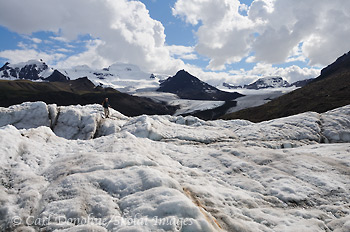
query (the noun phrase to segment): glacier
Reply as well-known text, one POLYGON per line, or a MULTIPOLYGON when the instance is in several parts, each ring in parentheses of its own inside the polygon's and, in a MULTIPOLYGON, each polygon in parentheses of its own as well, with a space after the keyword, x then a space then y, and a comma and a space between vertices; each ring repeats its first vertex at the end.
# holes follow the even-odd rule
POLYGON ((7 231, 253 231, 332 231, 345 232, 350 230, 350 105, 320 114, 311 112, 259 123, 242 120, 222 121, 204 121, 191 116, 149 116, 127 117, 111 109, 112 118, 104 119, 101 105, 73 106, 48 105, 43 102, 27 102, 22 104, 0 109, 0 171, 1 175, 0 196, 0 231, 7 231))

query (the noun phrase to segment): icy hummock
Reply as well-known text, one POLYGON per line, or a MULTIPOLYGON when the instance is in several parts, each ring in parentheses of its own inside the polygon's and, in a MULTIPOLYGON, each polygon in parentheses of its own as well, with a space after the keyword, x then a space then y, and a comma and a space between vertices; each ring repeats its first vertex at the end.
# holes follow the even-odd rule
POLYGON ((102 106, 97 104, 82 106, 78 105, 72 106, 58 106, 54 104, 47 105, 43 102, 26 102, 19 105, 15 105, 7 108, 0 107, 0 126, 12 125, 19 129, 27 129, 42 126, 50 127, 57 136, 69 139, 79 139, 86 140, 108 135, 121 131, 126 131, 138 137, 148 138, 153 140, 178 139, 201 142, 208 140, 213 141, 218 141, 230 138, 234 138, 242 142, 248 141, 253 144, 255 140, 258 146, 262 146, 262 144, 272 144, 283 141, 294 141, 296 145, 325 142, 350 142, 350 121, 349 117, 350 113, 350 105, 321 114, 313 112, 307 112, 301 114, 259 123, 253 123, 243 120, 236 120, 226 121, 222 120, 210 121, 206 121, 190 116, 185 117, 181 116, 171 116, 167 115, 163 116, 150 116, 144 115, 136 117, 127 117, 116 111, 111 109, 112 118, 108 119, 104 119, 102 106))
POLYGON ((253 123, 243 120, 221 121, 204 121, 194 117, 170 116, 149 116, 127 117, 112 109, 110 118, 104 119, 101 105, 73 106, 46 105, 42 102, 22 104, 0 109, 0 171, 1 175, 0 196, 0 230, 37 231, 248 231, 350 231, 350 207, 350 105, 321 114, 310 112, 260 123, 253 123))

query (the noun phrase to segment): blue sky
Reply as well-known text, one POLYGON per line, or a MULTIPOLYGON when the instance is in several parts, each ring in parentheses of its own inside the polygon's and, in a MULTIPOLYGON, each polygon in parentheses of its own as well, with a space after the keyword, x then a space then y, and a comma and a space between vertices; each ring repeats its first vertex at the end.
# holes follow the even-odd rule
POLYGON ((3 3, 0 9, 0 63, 14 63, 23 62, 29 59, 42 59, 54 67, 68 67, 85 64, 95 68, 102 68, 117 62, 131 63, 139 66, 145 71, 173 75, 178 70, 183 68, 213 84, 218 84, 224 81, 232 83, 248 83, 259 77, 273 75, 284 76, 289 82, 317 76, 322 68, 350 49, 349 45, 344 38, 350 35, 350 29, 343 26, 350 23, 350 4, 340 0, 329 1, 321 0, 315 6, 312 0, 299 1, 281 0, 148 0, 135 1, 123 0, 93 0, 88 2, 81 0, 48 0, 44 2, 37 0, 28 1, 12 0, 3 3), (339 25, 339 19, 345 24, 339 25), (331 28, 335 33, 328 33, 331 28))

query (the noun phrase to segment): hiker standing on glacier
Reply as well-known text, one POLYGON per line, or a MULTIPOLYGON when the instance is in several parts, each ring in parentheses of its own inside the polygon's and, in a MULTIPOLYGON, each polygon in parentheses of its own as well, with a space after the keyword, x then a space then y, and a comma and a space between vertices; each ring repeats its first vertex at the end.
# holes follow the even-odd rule
POLYGON ((109 118, 109 106, 110 106, 108 98, 105 98, 103 102, 102 103, 103 109, 104 107, 104 112, 105 118, 109 118))

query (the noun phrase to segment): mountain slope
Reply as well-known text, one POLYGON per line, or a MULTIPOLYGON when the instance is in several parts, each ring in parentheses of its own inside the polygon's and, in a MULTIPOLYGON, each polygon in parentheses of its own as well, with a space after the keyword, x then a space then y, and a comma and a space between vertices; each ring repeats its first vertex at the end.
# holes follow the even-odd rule
POLYGON ((244 119, 256 122, 278 118, 292 115, 308 111, 313 111, 321 113, 335 108, 350 104, 350 67, 349 56, 349 52, 346 56, 330 65, 322 71, 320 76, 310 83, 302 88, 296 90, 271 101, 268 103, 260 106, 239 111, 223 116, 224 119, 244 119))
POLYGON ((176 111, 176 107, 166 105, 161 103, 157 103, 149 99, 127 95, 111 88, 96 87, 93 83, 85 77, 65 82, 34 82, 26 80, 18 80, 12 81, 0 80, 0 106, 8 106, 28 101, 43 101, 48 104, 67 105, 73 105, 77 104, 84 105, 88 104, 101 103, 105 97, 109 97, 110 101, 111 107, 119 111, 128 116, 134 116, 144 114, 172 114, 176 111))
POLYGON ((161 83, 160 88, 156 91, 162 92, 166 92, 173 93, 184 99, 199 100, 211 100, 226 101, 233 100, 239 97, 244 96, 238 93, 231 93, 222 91, 200 80, 196 77, 190 74, 184 70, 179 70, 175 76, 169 78, 161 83))
POLYGON ((349 52, 347 53, 346 53, 340 57, 334 62, 323 69, 321 70, 321 74, 317 79, 316 77, 316 81, 319 80, 323 79, 331 75, 336 72, 338 72, 342 70, 346 70, 350 69, 350 52, 349 52))
POLYGON ((291 84, 289 85, 297 87, 301 87, 305 86, 315 80, 313 79, 315 78, 309 78, 311 79, 306 79, 294 82, 291 84))

